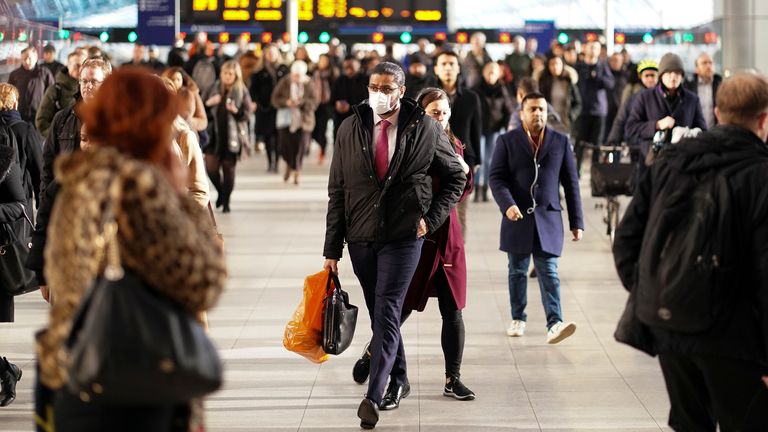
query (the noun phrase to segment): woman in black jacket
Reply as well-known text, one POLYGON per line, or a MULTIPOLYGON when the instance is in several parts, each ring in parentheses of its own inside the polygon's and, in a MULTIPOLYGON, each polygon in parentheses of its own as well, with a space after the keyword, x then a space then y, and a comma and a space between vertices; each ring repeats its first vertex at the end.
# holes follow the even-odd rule
MULTIPOLYGON (((24 206, 26 200, 20 170, 16 161, 15 149, 0 144, 0 248, 9 243, 12 238, 9 230, 18 231, 19 221, 23 218, 24 206)), ((0 407, 7 406, 15 400, 16 394, 16 384, 21 377, 22 371, 15 365, 10 362, 3 356, 0 360, 0 407)), ((14 322, 14 298, 6 293, 5 288, 0 286, 0 322, 14 322)))
POLYGON ((578 89, 571 76, 564 68, 564 62, 561 57, 553 56, 548 58, 546 67, 543 71, 539 80, 539 87, 540 91, 554 108, 568 131, 572 128, 581 111, 581 97, 578 89))

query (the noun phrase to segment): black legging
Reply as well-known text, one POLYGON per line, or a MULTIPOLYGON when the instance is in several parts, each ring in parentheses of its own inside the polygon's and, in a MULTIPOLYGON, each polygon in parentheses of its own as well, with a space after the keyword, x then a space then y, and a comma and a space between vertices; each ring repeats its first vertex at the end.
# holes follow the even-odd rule
POLYGON ((237 160, 234 155, 228 155, 221 157, 211 154, 205 154, 205 160, 206 170, 208 175, 218 194, 217 203, 222 205, 229 206, 230 197, 234 188, 235 178, 235 169, 237 160), (222 179, 222 174, 223 172, 223 182, 222 179))
MULTIPOLYGON (((451 291, 446 277, 444 272, 441 267, 437 272, 433 282, 437 292, 439 307, 442 319, 441 344, 444 355, 445 363, 445 374, 459 379, 465 340, 465 328, 462 313, 457 307, 451 291)), ((412 311, 403 311, 401 318, 401 327, 406 320, 410 315, 412 311)))
POLYGON ((327 138, 326 136, 328 120, 330 119, 332 110, 332 105, 330 103, 319 105, 315 112, 315 116, 316 122, 315 127, 312 133, 312 137, 319 145, 321 149, 321 154, 325 156, 327 144, 327 138))

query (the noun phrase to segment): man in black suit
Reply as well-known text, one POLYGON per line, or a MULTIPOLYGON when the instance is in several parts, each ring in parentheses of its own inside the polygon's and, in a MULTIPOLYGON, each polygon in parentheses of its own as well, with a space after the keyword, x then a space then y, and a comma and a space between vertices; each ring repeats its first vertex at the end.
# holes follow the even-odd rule
POLYGON ((374 67, 368 83, 368 101, 352 107, 352 115, 342 122, 336 138, 328 185, 329 197, 324 254, 324 267, 338 274, 338 265, 346 241, 353 269, 361 284, 372 324, 373 336, 370 346, 370 376, 367 393, 357 410, 363 429, 374 429, 379 417, 379 409, 395 409, 411 390, 407 378, 405 355, 400 330, 400 319, 405 295, 418 263, 424 236, 442 225, 462 194, 467 180, 462 167, 441 126, 411 99, 405 97, 405 77, 402 68, 391 62, 383 62, 374 67), (433 194, 431 176, 437 176, 441 189, 433 194), (385 394, 385 386, 389 376, 390 382, 385 394))
POLYGON ((695 64, 695 73, 690 79, 685 82, 685 88, 698 95, 702 110, 708 129, 718 124, 714 112, 717 91, 722 81, 722 76, 715 73, 714 63, 710 55, 706 53, 702 53, 697 58, 695 64))

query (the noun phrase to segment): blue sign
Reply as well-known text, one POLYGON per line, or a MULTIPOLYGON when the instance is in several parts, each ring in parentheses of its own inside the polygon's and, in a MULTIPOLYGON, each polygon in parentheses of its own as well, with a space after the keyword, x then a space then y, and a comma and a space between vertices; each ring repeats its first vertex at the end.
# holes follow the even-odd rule
POLYGON ((542 52, 548 50, 551 41, 556 38, 555 21, 544 21, 526 20, 524 27, 524 34, 526 38, 535 38, 538 42, 537 52, 542 52))
POLYGON ((172 45, 176 36, 176 0, 138 0, 138 21, 137 30, 139 41, 144 44, 172 45))

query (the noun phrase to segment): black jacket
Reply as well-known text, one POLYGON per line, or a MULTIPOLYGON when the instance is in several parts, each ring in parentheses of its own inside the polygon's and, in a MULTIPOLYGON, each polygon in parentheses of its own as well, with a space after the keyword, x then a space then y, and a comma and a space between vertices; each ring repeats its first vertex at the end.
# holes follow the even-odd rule
POLYGON ((480 143, 482 132, 482 123, 481 119, 483 115, 480 97, 473 91, 458 84, 456 94, 452 97, 451 108, 452 113, 449 122, 451 130, 458 139, 466 146, 464 159, 470 167, 478 166, 482 163, 480 149, 480 143))
POLYGON ((53 168, 56 157, 63 153, 68 153, 80 149, 80 134, 81 122, 75 112, 75 107, 79 100, 79 95, 76 95, 76 99, 66 108, 58 112, 53 119, 49 135, 45 142, 43 150, 43 170, 40 189, 42 198, 45 198, 45 190, 54 178, 53 168))
POLYGON ((754 164, 729 177, 735 205, 733 209, 742 235, 732 240, 743 249, 742 267, 738 271, 742 276, 727 288, 732 306, 728 313, 723 314, 710 331, 697 334, 686 334, 650 327, 654 348, 659 353, 704 354, 758 361, 768 365, 768 189, 764 186, 768 181, 768 146, 750 131, 736 126, 718 126, 696 138, 684 141, 666 150, 641 180, 617 230, 613 247, 614 258, 619 277, 627 290, 634 289, 635 274, 648 218, 656 196, 664 183, 677 172, 700 172, 720 169, 747 159, 755 160, 754 164))
POLYGON ((251 100, 257 104, 256 117, 256 135, 264 137, 269 137, 276 133, 275 119, 276 115, 276 111, 271 102, 271 95, 278 81, 289 73, 288 67, 284 65, 275 65, 273 70, 271 71, 264 67, 251 76, 251 84, 249 89, 251 100))
POLYGON ((507 127, 508 120, 515 110, 516 106, 516 101, 506 85, 500 81, 495 85, 492 86, 486 83, 485 79, 481 79, 480 84, 472 89, 479 96, 481 103, 482 115, 482 128, 483 134, 489 134, 503 130, 507 127))
POLYGON ((16 149, 18 156, 24 189, 28 202, 34 196, 36 197, 39 205, 39 199, 43 161, 42 155, 43 139, 37 131, 30 123, 22 121, 17 111, 13 110, 0 111, 0 124, 10 124, 10 128, 16 138, 18 148, 16 149))
POLYGON ((340 125, 345 119, 353 115, 352 109, 344 114, 335 110, 335 103, 338 101, 345 101, 352 106, 359 104, 368 98, 368 92, 367 88, 368 82, 368 77, 363 73, 359 73, 351 78, 345 75, 341 75, 334 83, 332 87, 331 103, 334 107, 335 119, 336 125, 340 125))
POLYGON ((19 105, 18 110, 25 121, 35 122, 37 110, 41 103, 45 92, 48 87, 54 85, 55 81, 54 77, 48 69, 39 65, 30 70, 20 67, 12 72, 8 78, 8 83, 15 86, 19 92, 19 105))
POLYGON ((437 78, 428 72, 426 75, 420 77, 410 74, 406 74, 405 84, 406 88, 405 93, 405 97, 416 99, 421 91, 422 90, 429 87, 437 87, 437 78))
POLYGON ((440 227, 458 202, 464 190, 466 178, 447 136, 438 124, 410 99, 404 98, 401 102, 398 118, 397 145, 384 182, 379 180, 374 170, 373 127, 373 111, 367 103, 353 106, 354 115, 343 122, 337 134, 329 178, 329 198, 324 256, 330 259, 341 259, 344 242, 371 242, 386 243, 411 239, 416 240, 419 220, 423 217, 430 233, 440 227), (433 196, 431 175, 440 178, 440 192, 433 196))

